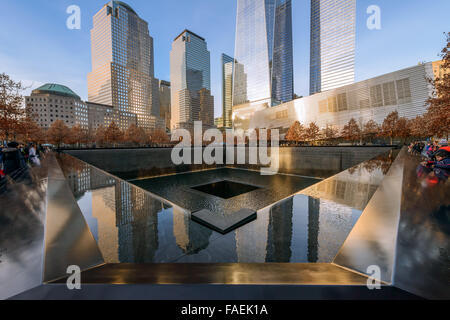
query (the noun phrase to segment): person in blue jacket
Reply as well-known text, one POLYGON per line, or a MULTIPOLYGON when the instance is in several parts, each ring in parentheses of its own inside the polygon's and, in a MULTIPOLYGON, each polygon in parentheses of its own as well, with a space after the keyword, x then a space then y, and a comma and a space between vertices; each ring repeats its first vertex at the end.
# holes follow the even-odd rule
POLYGON ((441 149, 434 153, 434 156, 436 160, 437 161, 429 161, 422 164, 426 166, 427 167, 433 169, 435 175, 439 180, 446 181, 450 175, 450 152, 446 150, 442 149, 441 149))

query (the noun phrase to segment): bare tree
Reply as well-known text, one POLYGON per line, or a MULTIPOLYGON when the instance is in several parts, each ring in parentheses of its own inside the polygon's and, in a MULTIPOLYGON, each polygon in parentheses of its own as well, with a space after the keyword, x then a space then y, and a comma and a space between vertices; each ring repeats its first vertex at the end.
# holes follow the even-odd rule
POLYGON ((328 140, 332 140, 338 138, 339 131, 337 129, 330 125, 327 125, 322 131, 322 136, 326 139, 328 140))
POLYGON ((45 142, 46 138, 46 133, 36 122, 29 118, 25 118, 18 122, 18 128, 16 129, 16 133, 21 141, 26 142, 33 142, 40 143, 45 142))
POLYGON ((417 116, 417 117, 408 121, 408 128, 409 126, 411 136, 418 138, 427 138, 431 135, 427 129, 428 127, 424 116, 417 116))
POLYGON ((381 128, 380 127, 374 120, 370 120, 365 124, 362 132, 363 136, 365 139, 369 139, 370 142, 373 142, 373 138, 377 136, 380 132, 381 128))
POLYGON ((25 88, 21 82, 16 82, 10 78, 7 74, 3 73, 0 76, 0 131, 7 141, 8 141, 12 134, 15 138, 20 121, 25 116, 25 109, 23 106, 23 97, 21 93, 25 88))
POLYGON ((88 139, 88 132, 82 128, 78 123, 77 125, 73 126, 70 130, 69 144, 77 144, 77 148, 78 147, 82 144, 87 143, 88 139))
POLYGON ((296 121, 289 129, 286 135, 285 139, 289 141, 293 141, 297 142, 304 141, 305 134, 305 130, 302 124, 298 121, 296 121))
POLYGON ((427 112, 425 115, 425 123, 429 132, 432 135, 440 137, 446 137, 448 141, 450 126, 450 32, 446 34, 447 45, 442 50, 440 55, 443 62, 441 67, 444 71, 442 77, 438 77, 429 80, 433 87, 433 95, 428 99, 429 107, 427 112))
POLYGON ((382 125, 381 128, 380 136, 387 138, 390 138, 390 143, 392 146, 393 142, 393 139, 396 135, 397 128, 397 124, 399 117, 398 113, 399 112, 395 111, 389 114, 384 120, 382 125))
POLYGON ((309 127, 306 128, 305 133, 305 138, 309 140, 309 141, 313 141, 317 139, 320 131, 319 127, 317 126, 315 122, 311 122, 309 126, 309 127))
POLYGON ((111 144, 115 147, 117 143, 123 141, 123 137, 124 137, 123 133, 120 129, 115 123, 114 120, 108 127, 105 132, 105 139, 107 143, 111 144))
POLYGON ((406 139, 410 137, 411 135, 411 131, 408 125, 408 121, 406 118, 402 117, 398 119, 397 124, 396 132, 396 136, 403 139, 403 143, 405 143, 406 139))
POLYGON ((70 130, 62 120, 58 120, 54 122, 53 123, 47 132, 47 137, 49 142, 55 145, 59 148, 60 147, 62 143, 67 143, 70 137, 70 130))
POLYGON ((345 140, 354 142, 355 141, 359 140, 361 135, 361 130, 358 124, 354 118, 351 118, 348 123, 349 124, 345 125, 341 133, 341 135, 345 140))
POLYGON ((131 124, 130 126, 125 133, 125 141, 134 145, 139 145, 145 143, 147 139, 147 135, 144 129, 140 127, 139 127, 135 124, 131 124))
POLYGON ((106 142, 106 129, 102 125, 98 127, 95 132, 94 139, 97 145, 98 144, 100 146, 104 146, 104 145, 106 142))
POLYGON ((169 138, 167 134, 164 130, 160 129, 156 129, 151 132, 151 141, 154 143, 165 143, 169 142, 169 138))

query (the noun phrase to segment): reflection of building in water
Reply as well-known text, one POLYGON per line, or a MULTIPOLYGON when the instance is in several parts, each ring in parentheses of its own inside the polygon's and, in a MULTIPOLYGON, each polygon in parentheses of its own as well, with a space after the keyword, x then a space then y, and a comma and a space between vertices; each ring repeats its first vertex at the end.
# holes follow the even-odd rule
POLYGON ((334 201, 338 203, 352 207, 359 210, 363 210, 373 195, 380 184, 384 176, 381 168, 375 168, 372 172, 366 169, 363 164, 351 170, 347 170, 334 177, 317 184, 301 193, 334 201))
MULTIPOLYGON (((299 194, 285 201, 290 205, 285 205, 283 210, 281 204, 276 205, 281 214, 286 215, 291 209, 292 215, 292 228, 291 237, 287 238, 283 244, 283 250, 290 249, 290 259, 287 261, 285 257, 277 256, 279 262, 306 263, 328 263, 332 261, 362 212, 329 200, 312 197, 303 194, 299 194)), ((274 262, 278 261, 273 259, 274 262)))
POLYGON ((98 232, 97 237, 98 241, 98 245, 106 263, 120 263, 118 253, 118 230, 116 227, 116 218, 115 195, 115 187, 110 187, 108 188, 103 188, 92 191, 92 209, 93 217, 97 219, 98 225, 98 232))
POLYGON ((144 263, 153 262, 155 253, 158 247, 158 214, 163 208, 162 203, 152 197, 144 191, 124 182, 107 175, 92 167, 79 161, 75 161, 67 175, 68 182, 75 196, 79 198, 87 191, 92 191, 92 216, 97 220, 98 230, 96 239, 106 262, 110 263, 119 262, 131 262, 144 263))
POLYGON ((72 170, 67 174, 67 180, 75 198, 79 199, 86 191, 91 189, 90 176, 90 167, 87 165, 83 165, 78 171, 72 170))
POLYGON ((236 229, 236 246, 238 262, 243 263, 261 263, 265 262, 268 237, 269 215, 269 209, 264 209, 260 211, 259 210, 257 219, 248 224, 236 229))
POLYGON ((176 242, 179 248, 185 253, 189 254, 196 253, 208 247, 209 243, 209 239, 212 233, 212 230, 192 221, 189 216, 182 209, 177 207, 173 207, 173 233, 176 239, 176 242))
POLYGON ((289 262, 291 257, 292 224, 293 206, 292 199, 281 202, 280 204, 271 208, 269 215, 267 250, 266 262, 289 262))
POLYGON ((320 200, 308 196, 308 262, 318 262, 318 241, 320 222, 319 224, 320 210, 320 200))
POLYGON ((329 262, 337 253, 340 247, 344 241, 380 184, 384 176, 383 167, 386 161, 380 160, 372 160, 364 162, 360 165, 345 171, 333 177, 302 191, 297 197, 308 197, 308 262, 329 262))
POLYGON ((317 262, 330 262, 338 252, 339 249, 347 237, 362 212, 354 209, 348 206, 343 205, 324 199, 320 199, 320 205, 318 219, 318 230, 316 242, 317 244, 317 262))
POLYGON ((158 247, 158 237, 157 224, 158 214, 162 209, 162 203, 152 198, 142 190, 136 188, 125 182, 118 182, 115 189, 116 197, 116 221, 119 232, 119 258, 120 262, 148 263, 154 261, 154 255, 158 247))
POLYGON ((79 199, 86 191, 93 190, 109 186, 114 185, 115 179, 107 175, 100 173, 89 165, 77 161, 77 169, 72 169, 68 170, 67 176, 67 180, 72 191, 76 199, 79 199))

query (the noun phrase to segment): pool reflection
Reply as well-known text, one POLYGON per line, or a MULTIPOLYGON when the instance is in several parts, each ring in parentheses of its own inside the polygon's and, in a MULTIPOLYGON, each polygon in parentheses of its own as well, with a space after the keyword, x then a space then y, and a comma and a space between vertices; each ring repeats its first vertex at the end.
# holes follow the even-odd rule
POLYGON ((173 207, 163 202, 144 190, 106 173, 68 155, 59 155, 58 159, 77 201, 104 258, 106 263, 114 263, 211 262, 251 262, 255 263, 272 262, 331 262, 356 222, 384 176, 393 158, 392 155, 354 167, 304 190, 294 196, 259 211, 256 220, 225 235, 219 234, 191 220, 188 212, 178 207, 173 207))

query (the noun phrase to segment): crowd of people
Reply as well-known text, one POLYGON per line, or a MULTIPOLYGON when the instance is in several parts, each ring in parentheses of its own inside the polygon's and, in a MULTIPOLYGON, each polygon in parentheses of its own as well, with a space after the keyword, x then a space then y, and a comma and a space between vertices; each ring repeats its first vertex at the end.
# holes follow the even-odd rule
POLYGON ((25 145, 13 141, 6 144, 0 144, 0 188, 2 188, 6 185, 8 178, 14 181, 25 181, 31 179, 28 171, 30 167, 41 166, 40 159, 46 150, 43 146, 32 143, 25 145))
POLYGON ((424 142, 418 141, 412 142, 409 147, 409 152, 413 154, 422 155, 426 159, 418 166, 417 173, 419 178, 425 178, 431 184, 436 184, 440 182, 446 182, 450 175, 450 147, 447 141, 443 141, 436 142, 430 142, 426 144, 424 142))

